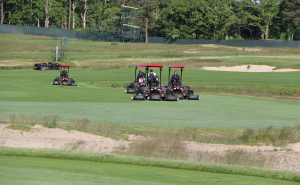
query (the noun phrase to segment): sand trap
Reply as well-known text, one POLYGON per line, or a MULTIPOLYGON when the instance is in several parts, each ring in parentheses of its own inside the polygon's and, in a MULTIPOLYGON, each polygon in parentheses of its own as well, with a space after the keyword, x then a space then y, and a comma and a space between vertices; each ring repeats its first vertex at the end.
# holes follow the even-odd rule
POLYGON ((275 72, 289 72, 300 71, 300 70, 296 69, 290 69, 286 68, 288 69, 277 69, 272 71, 275 72))
MULTIPOLYGON (((117 140, 74 130, 68 131, 57 128, 47 128, 41 125, 36 125, 32 127, 30 131, 26 132, 24 131, 8 129, 9 124, 0 123, 0 146, 30 148, 70 150, 100 153, 113 153, 122 148, 126 150, 133 141, 138 140, 143 140, 148 139, 143 136, 129 135, 128 141, 122 140, 117 140)), ((229 151, 241 150, 247 152, 249 152, 254 155, 260 153, 271 160, 268 168, 272 169, 283 170, 296 171, 300 172, 300 156, 298 152, 300 152, 300 143, 288 144, 285 148, 293 150, 289 152, 285 151, 280 151, 281 147, 267 146, 263 144, 259 146, 226 145, 222 144, 210 144, 190 142, 184 141, 187 153, 188 160, 193 161, 198 160, 204 156, 211 157, 209 156, 222 157, 229 151)))
POLYGON ((202 69, 206 70, 219 71, 223 71, 240 72, 287 72, 300 71, 300 70, 296 69, 281 69, 273 70, 277 67, 272 66, 262 65, 251 65, 251 66, 248 70, 247 67, 249 65, 240 65, 242 66, 225 67, 227 66, 213 67, 203 67, 202 69))

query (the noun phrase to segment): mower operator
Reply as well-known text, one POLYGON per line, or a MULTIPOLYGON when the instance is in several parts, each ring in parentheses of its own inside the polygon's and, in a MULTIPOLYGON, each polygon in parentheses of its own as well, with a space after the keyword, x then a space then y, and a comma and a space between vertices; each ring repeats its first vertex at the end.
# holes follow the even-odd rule
POLYGON ((61 73, 61 78, 68 78, 68 75, 66 70, 64 69, 61 73))
POLYGON ((180 76, 178 75, 176 69, 173 76, 172 74, 171 81, 171 83, 176 86, 179 85, 180 85, 180 76))
POLYGON ((148 76, 148 79, 150 83, 150 86, 153 86, 153 84, 157 85, 158 80, 156 79, 158 79, 155 73, 154 74, 152 69, 151 68, 150 73, 148 76))
POLYGON ((137 80, 138 79, 142 78, 144 82, 146 75, 146 74, 140 70, 139 71, 139 72, 137 76, 137 80))

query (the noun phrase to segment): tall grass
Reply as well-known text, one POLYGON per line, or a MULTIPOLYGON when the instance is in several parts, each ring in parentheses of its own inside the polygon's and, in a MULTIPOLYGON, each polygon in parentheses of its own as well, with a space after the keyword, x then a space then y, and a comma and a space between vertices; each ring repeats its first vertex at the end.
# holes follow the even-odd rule
POLYGON ((277 128, 272 126, 266 128, 262 128, 258 130, 248 129, 242 130, 220 129, 194 128, 188 127, 184 128, 180 127, 150 126, 123 125, 119 124, 91 123, 88 118, 82 119, 70 119, 70 123, 59 123, 60 117, 56 115, 48 115, 42 116, 38 115, 32 116, 26 116, 23 114, 13 114, 8 117, 2 116, 0 117, 3 122, 14 124, 21 124, 30 125, 41 124, 49 128, 61 128, 67 130, 76 130, 113 138, 118 140, 123 139, 127 140, 130 134, 153 138, 157 139, 149 142, 155 144, 157 140, 161 143, 173 143, 170 141, 189 141, 201 143, 230 144, 256 145, 259 143, 264 143, 268 145, 281 146, 285 146, 289 143, 293 143, 300 142, 300 125, 292 126, 285 126, 281 128, 277 128))
POLYGON ((128 149, 124 148, 117 152, 122 154, 129 155, 137 156, 152 157, 160 158, 175 159, 186 160, 188 156, 188 153, 186 149, 186 145, 182 140, 183 138, 175 133, 161 133, 160 135, 154 138, 150 138, 134 141, 136 142, 132 143, 128 149))
POLYGON ((221 152, 209 151, 199 151, 194 155, 196 155, 196 159, 195 160, 199 162, 209 163, 224 164, 235 165, 246 166, 250 166, 262 168, 268 168, 273 158, 272 156, 268 155, 264 155, 263 153, 251 152, 241 149, 233 149, 235 150, 221 152))
POLYGON ((30 125, 32 126, 36 124, 41 124, 49 128, 57 128, 58 120, 59 122, 61 118, 59 116, 55 115, 43 115, 45 116, 39 115, 25 116, 25 114, 12 114, 8 116, 4 116, 2 115, 0 116, 1 120, 0 121, 10 123, 13 125, 23 124, 26 125, 30 125))
POLYGON ((240 137, 241 140, 245 143, 254 143, 252 142, 259 143, 265 143, 269 145, 271 144, 275 146, 284 146, 288 144, 288 143, 292 143, 299 142, 300 138, 300 126, 287 127, 285 126, 282 128, 276 128, 272 126, 269 127, 264 129, 255 130, 251 129, 246 129, 240 137))
POLYGON ((12 156, 25 157, 48 158, 54 159, 75 160, 84 161, 101 162, 123 164, 145 166, 160 167, 174 169, 178 169, 198 171, 216 173, 230 174, 251 176, 268 178, 275 179, 285 180, 289 181, 300 182, 300 173, 296 172, 292 172, 275 170, 269 170, 251 167, 247 167, 232 165, 213 164, 190 162, 174 160, 169 160, 153 158, 137 157, 116 155, 104 154, 90 153, 70 151, 49 150, 41 149, 28 149, 18 148, 0 147, 0 156, 12 156))

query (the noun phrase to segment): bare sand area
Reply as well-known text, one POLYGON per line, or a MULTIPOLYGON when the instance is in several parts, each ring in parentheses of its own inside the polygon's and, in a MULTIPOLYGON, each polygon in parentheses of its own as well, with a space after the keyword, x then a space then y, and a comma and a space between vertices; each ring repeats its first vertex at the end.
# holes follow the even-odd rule
MULTIPOLYGON (((0 124, 0 146, 30 148, 50 149, 82 151, 100 153, 113 153, 118 150, 128 148, 131 143, 137 140, 145 140, 146 138, 142 136, 130 135, 129 136, 127 141, 123 140, 117 140, 74 130, 68 131, 57 128, 47 128, 41 125, 36 125, 28 132, 17 130, 8 129, 9 124, 0 124)), ((188 160, 193 161, 199 161, 198 158, 209 157, 206 161, 217 162, 212 159, 217 159, 226 158, 226 156, 231 155, 230 151, 234 151, 239 150, 247 153, 252 156, 259 155, 266 156, 270 162, 268 164, 268 168, 282 170, 296 171, 300 172, 300 156, 298 152, 300 152, 300 143, 290 144, 284 148, 289 148, 289 151, 280 151, 282 147, 266 146, 262 144, 259 146, 225 145, 221 144, 211 144, 191 142, 183 141, 187 155, 188 160)))
POLYGON ((236 66, 228 67, 224 66, 216 67, 204 67, 201 69, 207 70, 218 71, 222 71, 239 72, 287 72, 300 71, 299 69, 274 69, 277 67, 265 65, 250 65, 250 67, 247 66, 249 65, 242 65, 240 66, 236 66))

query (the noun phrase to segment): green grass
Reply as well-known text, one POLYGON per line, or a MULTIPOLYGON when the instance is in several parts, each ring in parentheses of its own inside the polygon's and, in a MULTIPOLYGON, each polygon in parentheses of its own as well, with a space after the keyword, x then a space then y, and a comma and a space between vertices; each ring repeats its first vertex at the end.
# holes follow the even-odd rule
POLYGON ((189 171, 174 169, 167 169, 155 167, 150 167, 104 163, 99 163, 76 161, 49 159, 23 158, 17 157, 0 157, 1 182, 8 185, 13 184, 35 185, 36 184, 76 184, 80 185, 85 184, 197 184, 201 183, 210 184, 237 184, 241 181, 245 184, 273 184, 277 183, 284 184, 297 184, 293 182, 253 177, 218 174, 213 173, 189 171))
POLYGON ((245 184, 294 184, 290 181, 299 182, 299 173, 293 172, 276 171, 247 167, 186 162, 180 161, 157 159, 149 159, 141 157, 128 157, 116 155, 99 154, 59 151, 48 150, 16 149, 2 147, 0 150, 0 156, 1 182, 7 184, 39 184, 43 183, 64 184, 71 182, 75 184, 111 183, 114 184, 142 184, 146 183, 157 184, 197 184, 201 183, 210 184, 240 184, 241 180, 245 184))
MULTIPOLYGON (((4 115, 24 113, 26 115, 57 115, 61 117, 63 121, 68 122, 71 118, 80 119, 87 118, 96 123, 98 122, 137 125, 148 125, 157 126, 161 125, 170 126, 214 128, 243 129, 251 128, 256 129, 273 125, 277 127, 299 124, 298 114, 299 114, 299 103, 295 102, 282 101, 271 99, 200 93, 201 101, 190 101, 168 102, 133 101, 129 98, 133 95, 125 94, 123 88, 111 88, 92 86, 90 82, 111 83, 128 82, 132 81, 133 75, 133 69, 108 69, 106 70, 74 70, 70 71, 70 77, 74 78, 78 83, 80 87, 74 87, 54 86, 50 84, 57 75, 58 77, 58 71, 9 70, 1 71, 0 78, 0 113, 4 115)), ((258 83, 261 85, 273 84, 275 85, 298 86, 296 77, 298 73, 279 73, 277 77, 274 73, 265 74, 253 74, 247 73, 245 78, 240 73, 212 72, 188 69, 183 79, 183 83, 211 83, 219 81, 219 83, 234 83, 236 78, 237 83, 252 84, 258 83)))

